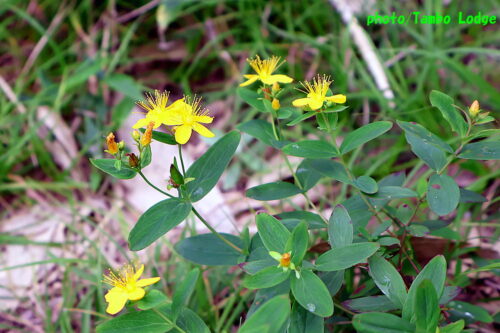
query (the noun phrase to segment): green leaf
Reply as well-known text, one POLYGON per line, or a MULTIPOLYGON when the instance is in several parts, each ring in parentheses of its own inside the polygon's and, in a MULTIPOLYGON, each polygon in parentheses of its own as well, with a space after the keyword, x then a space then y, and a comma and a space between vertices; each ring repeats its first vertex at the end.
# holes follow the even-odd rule
POLYGON ((377 192, 378 190, 378 186, 376 181, 372 178, 368 176, 361 176, 359 177, 353 181, 352 185, 354 186, 360 190, 365 193, 372 194, 377 192))
POLYGON ((384 312, 396 310, 398 309, 398 306, 393 303, 387 296, 367 296, 348 300, 342 303, 343 305, 352 310, 358 312, 384 312))
POLYGON ((97 326, 96 331, 98 333, 135 333, 139 332, 144 333, 162 333, 168 331, 174 327, 173 323, 166 322, 164 318, 153 310, 148 310, 144 311, 140 311, 128 313, 111 319, 102 323, 97 326))
MULTIPOLYGON (((187 259, 198 264, 211 266, 224 265, 237 265, 241 254, 212 233, 198 235, 184 239, 177 243, 175 246, 176 251, 182 256, 187 259)), ((240 238, 230 234, 220 233, 223 236, 237 246, 241 248, 243 247, 243 242, 240 238)))
POLYGON ((300 305, 310 312, 318 316, 325 317, 330 317, 333 313, 333 302, 327 288, 318 276, 309 270, 302 270, 299 279, 297 279, 294 274, 291 278, 291 289, 295 298, 300 305))
POLYGON ((145 168, 146 167, 151 163, 152 159, 152 155, 151 146, 149 145, 145 147, 142 152, 140 158, 141 169, 145 168))
POLYGON ((306 112, 303 114, 297 117, 293 120, 286 125, 288 126, 293 126, 303 121, 316 115, 318 113, 315 111, 309 111, 311 112, 306 112))
POLYGON ((406 320, 403 319, 392 314, 376 312, 369 312, 356 315, 353 318, 353 325, 355 329, 359 332, 364 333, 414 333, 415 329, 415 326, 406 320))
POLYGON ((254 299, 247 313, 246 319, 250 318, 253 314, 258 309, 269 300, 279 295, 288 295, 290 291, 290 284, 289 280, 285 280, 285 281, 273 287, 269 288, 259 289, 255 295, 254 299))
POLYGON ((285 226, 279 221, 275 218, 265 213, 257 214, 256 220, 257 228, 261 239, 264 245, 268 251, 275 251, 281 254, 283 254, 285 250, 287 242, 291 234, 285 226))
POLYGON ((331 107, 329 107, 320 112, 323 113, 334 113, 341 112, 349 108, 349 106, 341 105, 335 105, 331 107))
POLYGON ((269 300, 256 310, 244 323, 238 331, 238 333, 245 333, 254 332, 252 333, 262 332, 262 329, 256 330, 254 329, 267 326, 267 332, 272 333, 279 332, 290 316, 290 302, 287 295, 278 295, 269 300))
POLYGON ((237 89, 237 93, 240 98, 248 104, 254 108, 258 110, 263 112, 267 112, 267 111, 262 102, 262 97, 256 92, 252 90, 247 88, 240 87, 238 88, 237 89))
POLYGON ((477 160, 500 160, 500 141, 482 141, 478 142, 472 143, 465 145, 461 152, 458 156, 459 158, 477 160))
POLYGON ((371 123, 355 130, 347 135, 341 145, 340 150, 341 154, 345 154, 370 141, 376 138, 391 129, 393 125, 390 121, 380 121, 378 122, 371 123))
POLYGON ((465 323, 463 319, 460 320, 443 327, 441 327, 439 332, 442 333, 460 333, 462 332, 465 325, 465 323))
POLYGON ((414 223, 407 227, 407 231, 412 235, 418 237, 423 237, 429 233, 429 229, 425 226, 414 223))
POLYGON ((274 148, 279 149, 291 141, 281 141, 277 140, 273 131, 272 125, 266 121, 259 119, 254 119, 238 125, 237 129, 243 132, 248 134, 253 137, 274 148))
POLYGON ((176 324, 186 332, 206 333, 210 333, 211 331, 200 317, 194 312, 188 308, 184 308, 177 319, 176 324))
POLYGON ((334 248, 319 256, 316 262, 316 266, 319 271, 333 271, 345 269, 364 261, 378 250, 380 244, 376 243, 367 242, 363 243, 356 243, 338 248, 334 248))
POLYGON ((286 245, 285 252, 291 251, 292 256, 291 261, 296 265, 300 265, 306 253, 308 248, 309 236, 307 225, 303 220, 292 230, 291 236, 288 240, 286 245))
POLYGON ((269 288, 275 286, 280 283, 284 281, 290 276, 291 270, 285 272, 282 267, 272 266, 273 267, 268 267, 260 271, 253 275, 249 275, 245 277, 243 284, 246 288, 251 289, 256 289, 269 288))
POLYGON ((332 145, 326 141, 314 140, 304 140, 302 141, 288 144, 282 148, 283 152, 288 155, 300 157, 313 159, 324 158, 329 158, 338 156, 338 152, 336 148, 332 145))
POLYGON ((134 304, 140 309, 143 310, 147 310, 155 307, 162 304, 167 303, 168 299, 166 295, 160 291, 155 289, 154 289, 147 291, 146 295, 141 299, 134 304))
POLYGON ((337 205, 334 209, 330 217, 328 226, 328 230, 329 242, 332 248, 337 248, 352 244, 353 238, 353 226, 352 221, 345 207, 341 205, 337 205))
POLYGON ((300 188, 291 183, 282 181, 275 182, 259 185, 251 188, 246 191, 246 196, 253 199, 258 200, 264 201, 273 200, 277 200, 293 196, 302 192, 300 188))
POLYGON ((339 181, 345 183, 350 184, 351 182, 347 173, 346 172, 344 167, 339 163, 332 160, 324 159, 311 159, 309 163, 309 167, 325 177, 331 178, 339 181))
POLYGON ((141 85, 135 81, 133 77, 124 74, 118 73, 114 73, 109 75, 104 78, 104 83, 111 87, 114 90, 134 100, 139 100, 143 99, 142 89, 143 90, 141 85))
POLYGON ((173 181, 178 185, 183 185, 184 183, 184 179, 182 175, 178 169, 175 162, 176 161, 174 158, 174 162, 170 167, 170 176, 173 181))
POLYGON ((369 272, 375 283, 378 287, 397 307, 401 309, 405 303, 407 296, 407 292, 405 284, 399 272, 395 269, 393 265, 378 255, 373 255, 368 261, 370 270, 369 272))
POLYGON ((189 215, 192 207, 190 203, 185 202, 178 198, 169 198, 156 204, 147 210, 139 219, 131 231, 128 238, 130 249, 133 251, 138 251, 147 247, 160 237, 179 224, 189 215))
POLYGON ((447 175, 433 174, 429 180, 427 194, 427 199, 430 209, 435 213, 441 216, 449 214, 456 209, 460 200, 460 190, 454 179, 447 175))
POLYGON ((305 211, 293 211, 289 212, 284 212, 275 216, 282 220, 282 222, 287 228, 292 229, 302 221, 305 221, 307 224, 309 229, 316 229, 325 228, 326 224, 319 215, 311 212, 305 211))
POLYGON ((470 324, 478 321, 486 323, 492 323, 493 319, 489 313, 484 308, 466 302, 458 301, 453 301, 447 304, 451 308, 449 312, 453 317, 457 317, 465 320, 466 323, 470 324))
POLYGON ((398 125, 405 131, 406 138, 416 156, 423 160, 428 166, 437 171, 444 167, 447 162, 447 156, 445 152, 451 153, 453 152, 452 148, 438 137, 430 132, 422 126, 418 124, 409 123, 409 122, 398 121, 398 125))
POLYGON ((488 201, 485 197, 478 193, 461 188, 460 189, 460 203, 475 203, 484 202, 488 201))
POLYGON ((453 130, 461 136, 459 137, 464 137, 467 131, 467 124, 463 117, 462 118, 461 112, 454 107, 454 100, 449 96, 439 91, 433 90, 430 95, 430 101, 433 106, 438 108, 443 116, 448 122, 453 130))
MULTIPOLYGON (((172 145, 177 145, 177 143, 175 140, 174 136, 163 132, 153 130, 152 133, 152 138, 157 141, 165 144, 172 145)), ((139 130, 143 133, 146 131, 143 128, 139 130)))
POLYGON ((299 165, 296 170, 296 176, 300 184, 302 191, 307 191, 316 185, 319 180, 321 179, 322 175, 317 172, 313 169, 311 165, 313 160, 309 159, 304 159, 299 165))
POLYGON ((324 320, 321 316, 317 316, 306 310, 296 302, 293 305, 292 309, 290 327, 289 325, 288 333, 324 333, 324 320))
POLYGON ((440 310, 436 293, 436 291, 430 280, 424 279, 418 286, 416 292, 414 310, 415 308, 416 326, 416 333, 435 333, 438 323, 440 314, 440 310))
POLYGON ((331 296, 335 296, 339 291, 342 286, 344 279, 344 275, 345 271, 343 270, 338 270, 340 271, 323 272, 319 275, 322 280, 325 284, 331 296))
POLYGON ((408 296, 404 305, 403 310, 402 317, 413 322, 412 318, 415 312, 414 305, 416 294, 417 289, 421 282, 426 279, 429 279, 436 290, 437 298, 441 297, 444 288, 444 284, 446 277, 446 260, 442 255, 438 255, 428 262, 427 264, 417 276, 410 287, 408 292, 408 296))
POLYGON ((192 164, 186 172, 185 178, 194 178, 194 180, 186 184, 186 191, 191 201, 194 202, 198 201, 204 197, 217 183, 224 170, 229 163, 238 146, 240 139, 240 133, 233 131, 225 135, 214 144, 199 158, 192 164))
POLYGON ((137 172, 128 166, 122 163, 120 170, 115 168, 115 159, 90 159, 90 161, 95 167, 108 174, 116 178, 121 179, 130 179, 136 176, 137 172))
POLYGON ((194 289, 199 276, 199 269, 195 268, 188 273, 176 287, 172 300, 172 306, 171 304, 172 313, 172 317, 175 321, 188 301, 194 289))
POLYGON ((381 186, 376 194, 370 196, 370 198, 375 199, 390 199, 388 200, 404 198, 417 197, 418 195, 416 192, 410 189, 398 186, 381 186))

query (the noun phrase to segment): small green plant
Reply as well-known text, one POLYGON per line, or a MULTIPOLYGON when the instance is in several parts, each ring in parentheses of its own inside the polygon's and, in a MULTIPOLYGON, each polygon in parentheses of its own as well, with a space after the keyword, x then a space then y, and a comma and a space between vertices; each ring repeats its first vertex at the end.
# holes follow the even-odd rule
MULTIPOLYGON (((278 56, 263 60, 257 56, 248 62, 256 73, 243 75, 247 79, 238 90, 238 95, 263 116, 238 125, 237 129, 218 139, 203 155, 186 169, 182 155, 182 145, 189 141, 193 131, 207 137, 214 136, 203 124, 212 123, 212 117, 202 108, 200 99, 186 97, 168 105, 168 93, 157 93, 139 104, 149 113, 133 127, 146 129, 132 133, 140 154, 126 153, 125 145, 116 142, 112 133, 107 136, 107 150, 115 159, 91 159, 93 165, 116 178, 129 179, 139 175, 149 185, 167 197, 141 215, 128 237, 130 251, 139 251, 149 246, 193 213, 212 232, 186 238, 176 243, 175 250, 183 257, 199 265, 210 266, 239 266, 240 272, 233 283, 243 288, 257 291, 250 309, 242 314, 238 332, 322 332, 336 326, 349 325, 359 332, 461 332, 468 321, 461 318, 459 309, 465 306, 476 315, 474 320, 491 321, 489 314, 479 307, 453 300, 459 291, 460 279, 447 279, 447 258, 439 254, 422 266, 416 259, 410 239, 438 230, 435 234, 446 239, 452 231, 438 219, 453 212, 461 204, 482 202, 484 198, 477 193, 461 188, 447 172, 450 164, 464 160, 500 160, 499 130, 481 128, 495 119, 482 111, 477 100, 466 110, 456 107, 452 98, 441 92, 431 91, 430 101, 441 113, 455 135, 448 143, 421 124, 397 120, 398 130, 390 120, 374 121, 346 134, 339 146, 337 139, 342 129, 338 118, 349 115, 346 95, 332 93, 330 77, 318 75, 313 81, 302 83, 303 92, 295 92, 280 85, 292 85, 293 78, 275 72, 281 64, 278 56), (258 232, 251 236, 247 228, 239 235, 222 234, 216 231, 195 208, 195 204, 211 191, 230 162, 240 142, 241 131, 280 152, 293 177, 293 182, 278 181, 249 188, 245 196, 260 201, 280 200, 299 195, 305 197, 306 207, 273 215, 262 211, 254 216, 258 232), (410 186, 404 173, 397 173, 378 180, 367 174, 356 174, 346 158, 359 158, 362 146, 390 131, 403 132, 411 150, 425 172, 410 186), (170 168, 170 181, 162 186, 152 184, 141 171, 151 163, 151 140, 179 146, 179 154, 170 168), (349 199, 333 205, 330 217, 324 216, 307 193, 321 181, 338 182, 350 193, 349 199), (292 140, 285 129, 314 118, 317 128, 316 139, 292 140), (288 156, 303 158, 295 169, 288 156), (293 107, 283 107, 281 102, 291 98, 293 107), (262 84, 256 91, 246 88, 257 82, 262 84), (168 133, 153 130, 166 124, 168 133), (371 220, 376 221, 376 227, 367 224, 371 220), (166 190, 176 190, 175 196, 166 190)), ((158 289, 143 290, 144 286, 157 282, 158 278, 138 280, 143 270, 127 268, 123 273, 104 280, 115 287, 105 296, 109 304, 108 313, 119 315, 98 325, 97 332, 113 332, 124 329, 145 332, 210 332, 209 328, 197 313, 188 307, 190 297, 200 276, 198 268, 193 269, 176 288, 171 299, 158 289), (119 311, 126 305, 126 313, 119 311)), ((478 269, 487 270, 499 268, 498 262, 478 269)))

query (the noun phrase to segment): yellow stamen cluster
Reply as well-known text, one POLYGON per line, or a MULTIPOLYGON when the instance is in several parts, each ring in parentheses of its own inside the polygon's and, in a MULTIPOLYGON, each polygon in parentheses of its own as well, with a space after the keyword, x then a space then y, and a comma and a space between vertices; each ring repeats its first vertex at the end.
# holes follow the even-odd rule
POLYGON ((290 77, 285 75, 277 74, 273 74, 285 61, 280 62, 281 57, 273 56, 268 59, 261 59, 258 55, 251 59, 247 59, 247 61, 252 68, 257 74, 247 74, 243 76, 248 80, 240 84, 240 86, 246 86, 251 84, 258 80, 259 80, 266 85, 272 85, 276 83, 290 83, 294 80, 290 77))
POLYGON ((307 94, 306 98, 302 98, 294 100, 292 104, 297 107, 301 107, 308 106, 312 110, 318 110, 323 108, 325 102, 330 102, 342 104, 346 102, 346 96, 341 94, 337 95, 330 96, 326 96, 332 82, 328 76, 324 75, 322 76, 318 75, 318 76, 314 78, 312 82, 307 81, 301 83, 304 89, 303 92, 307 94))

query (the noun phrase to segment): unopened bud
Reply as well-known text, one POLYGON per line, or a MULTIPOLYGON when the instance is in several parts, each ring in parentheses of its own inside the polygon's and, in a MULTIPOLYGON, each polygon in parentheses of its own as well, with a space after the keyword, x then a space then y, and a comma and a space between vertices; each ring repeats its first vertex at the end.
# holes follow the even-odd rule
POLYGON ((123 140, 119 142, 118 145, 119 150, 123 150, 125 146, 125 144, 123 140))
POLYGON ((262 90, 264 94, 264 98, 268 100, 271 100, 271 89, 270 91, 269 87, 266 87, 262 88, 262 90))
POLYGON ((146 146, 150 144, 152 139, 152 131, 154 126, 154 122, 150 122, 147 127, 140 141, 140 142, 142 146, 146 146))
POLYGON ((280 87, 278 82, 275 82, 272 86, 272 92, 274 93, 278 93, 276 92, 280 91, 280 87))
POLYGON ((474 101, 469 108, 469 114, 473 117, 477 116, 480 110, 480 106, 478 101, 476 100, 474 100, 474 101))
POLYGON ((290 265, 291 258, 291 254, 289 253, 283 253, 280 260, 280 266, 283 267, 289 267, 290 265))
POLYGON ((278 99, 274 98, 272 102, 272 107, 274 110, 278 110, 280 107, 280 103, 278 99))
POLYGON ((106 138, 107 148, 109 148, 105 151, 112 155, 114 155, 118 153, 119 152, 119 148, 117 143, 116 143, 114 134, 111 131, 106 138))
POLYGON ((137 156, 133 153, 129 153, 125 155, 127 155, 129 159, 129 166, 133 168, 135 168, 139 166, 139 160, 137 156))
POLYGON ((135 130, 132 132, 132 136, 135 141, 139 141, 141 136, 142 135, 138 132, 140 131, 135 130))

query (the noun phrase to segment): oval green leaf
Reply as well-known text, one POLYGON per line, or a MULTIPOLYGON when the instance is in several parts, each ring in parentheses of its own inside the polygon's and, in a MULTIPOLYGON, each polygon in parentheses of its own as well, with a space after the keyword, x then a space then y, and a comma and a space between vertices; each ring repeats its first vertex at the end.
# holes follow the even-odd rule
POLYGON ((378 185, 376 181, 372 178, 368 176, 361 176, 359 177, 353 181, 352 185, 359 189, 360 190, 365 193, 372 194, 377 192, 378 190, 378 185))
POLYGON ((353 238, 353 226, 352 221, 345 207, 341 205, 337 205, 334 209, 330 217, 328 227, 329 242, 332 248, 337 248, 345 246, 352 244, 353 238))
POLYGON ((246 288, 251 289, 256 289, 269 288, 274 286, 286 280, 289 276, 291 271, 289 270, 285 272, 281 267, 274 266, 268 267, 260 271, 253 275, 248 275, 244 280, 243 284, 246 288))
POLYGON ((298 142, 288 144, 282 148, 283 152, 288 155, 306 158, 316 159, 321 158, 330 158, 338 156, 338 152, 336 148, 332 145, 326 141, 314 140, 306 140, 298 142))
POLYGON ((124 163, 122 163, 120 170, 115 168, 115 159, 90 159, 90 161, 95 167, 104 172, 116 178, 121 179, 130 179, 136 176, 137 172, 124 163))
MULTIPOLYGON (((222 265, 237 265, 241 254, 223 241, 214 234, 211 233, 198 235, 184 239, 177 243, 175 246, 176 251, 182 256, 187 259, 201 265, 215 266, 222 265)), ((238 237, 230 234, 220 233, 223 236, 237 246, 243 249, 243 241, 238 237)))
POLYGON ((327 288, 318 276, 309 270, 303 270, 298 279, 293 275, 291 279, 291 289, 294 296, 298 303, 306 310, 318 316, 325 317, 330 317, 333 313, 333 301, 327 288))
POLYGON ((275 251, 282 254, 285 251, 286 245, 291 234, 289 230, 279 221, 275 218, 265 213, 257 214, 256 220, 257 228, 261 239, 264 245, 268 251, 275 251))
POLYGON ((183 221, 188 215, 189 215, 192 205, 178 198, 169 198, 156 204, 147 210, 139 219, 131 231, 128 238, 129 246, 132 251, 138 251, 143 249, 148 246, 160 237, 183 221))
POLYGON ((433 174, 429 180, 427 194, 427 200, 432 211, 441 216, 449 214, 456 209, 460 200, 460 190, 454 179, 447 175, 433 174))
POLYGON ((152 310, 148 310, 144 311, 140 311, 128 313, 111 319, 97 326, 96 331, 98 333, 135 333, 139 332, 150 333, 161 333, 166 332, 173 328, 174 326, 172 322, 168 322, 159 314, 152 310))
POLYGON ((290 302, 287 295, 278 295, 269 300, 257 309, 244 323, 238 331, 238 333, 247 333, 254 332, 252 333, 262 332, 262 329, 255 329, 264 327, 268 330, 264 332, 281 332, 282 327, 286 322, 290 315, 290 302))
POLYGON ((403 319, 392 314, 377 312, 371 312, 355 315, 353 318, 353 325, 358 332, 365 333, 415 333, 415 326, 406 320, 403 319))
POLYGON ((406 286, 399 272, 395 269, 393 265, 378 255, 373 255, 368 261, 370 270, 368 270, 375 283, 382 292, 400 309, 403 307, 407 297, 407 293, 406 286))
POLYGON ((417 332, 435 332, 437 327, 440 315, 440 310, 435 288, 433 286, 431 280, 425 279, 418 285, 415 297, 415 304, 414 306, 415 310, 416 324, 417 332))
POLYGON ((237 129, 255 138, 272 147, 279 149, 291 141, 281 141, 277 140, 273 131, 272 125, 268 122, 264 120, 260 119, 254 119, 238 125, 237 129))
POLYGON ((345 269, 354 266, 354 265, 364 261, 379 249, 379 243, 365 242, 363 243, 356 243, 338 248, 334 248, 321 255, 316 261, 316 268, 320 271, 335 271, 345 269))
POLYGON ((192 164, 186 172, 185 178, 195 178, 186 184, 186 191, 191 201, 194 202, 198 201, 204 197, 217 183, 224 170, 229 163, 238 146, 240 139, 240 135, 237 131, 232 131, 221 138, 213 145, 199 158, 192 164))
POLYGON ((482 141, 478 142, 472 143, 465 145, 461 152, 458 156, 459 158, 477 160, 500 160, 500 141, 482 141))
POLYGON ((390 121, 379 121, 364 126, 355 130, 347 135, 341 145, 340 150, 341 154, 345 154, 370 141, 376 138, 391 129, 393 125, 390 121))
POLYGON ((277 181, 278 182, 269 183, 256 186, 251 188, 246 191, 246 196, 253 199, 258 200, 264 201, 273 200, 277 200, 293 196, 302 192, 300 188, 289 182, 277 181))
POLYGON ((450 125, 453 131, 457 132, 461 137, 465 136, 467 129, 467 124, 464 119, 460 112, 457 108, 453 106, 454 102, 453 98, 439 91, 433 90, 430 95, 430 101, 433 106, 438 108, 443 116, 450 125))

